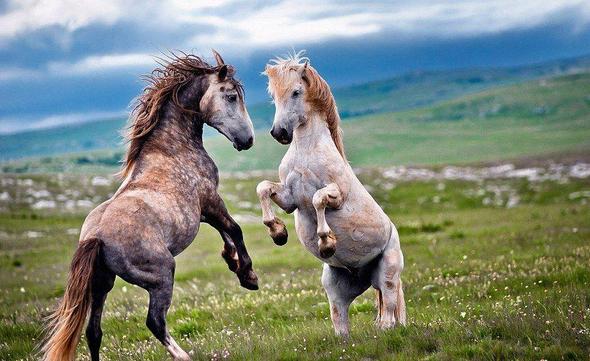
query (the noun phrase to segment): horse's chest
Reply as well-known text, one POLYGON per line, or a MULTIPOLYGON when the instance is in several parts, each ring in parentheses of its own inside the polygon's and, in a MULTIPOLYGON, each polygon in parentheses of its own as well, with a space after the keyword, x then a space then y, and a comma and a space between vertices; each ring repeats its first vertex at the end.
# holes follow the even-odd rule
POLYGON ((313 173, 308 170, 296 169, 290 172, 286 180, 287 186, 290 190, 297 208, 310 210, 313 209, 312 199, 315 193, 318 189, 323 187, 321 180, 313 173))

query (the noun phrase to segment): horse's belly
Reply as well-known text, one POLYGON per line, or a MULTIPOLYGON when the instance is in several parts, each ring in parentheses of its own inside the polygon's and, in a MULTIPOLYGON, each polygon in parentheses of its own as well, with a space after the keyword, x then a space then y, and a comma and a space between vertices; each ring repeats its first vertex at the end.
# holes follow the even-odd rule
POLYGON ((324 262, 336 267, 358 268, 367 264, 381 253, 387 244, 391 231, 391 227, 390 223, 382 223, 378 225, 373 222, 362 222, 346 214, 337 214, 338 211, 330 211, 326 212, 327 221, 336 238, 336 251, 334 255, 327 259, 320 257, 319 251, 316 217, 314 212, 296 212, 296 230, 300 241, 306 248, 311 253, 317 258, 324 262))
POLYGON ((184 217, 184 219, 174 219, 173 224, 169 227, 170 231, 170 236, 167 241, 167 247, 173 256, 180 254, 183 251, 191 244, 198 232, 200 225, 200 218, 192 217, 184 217))

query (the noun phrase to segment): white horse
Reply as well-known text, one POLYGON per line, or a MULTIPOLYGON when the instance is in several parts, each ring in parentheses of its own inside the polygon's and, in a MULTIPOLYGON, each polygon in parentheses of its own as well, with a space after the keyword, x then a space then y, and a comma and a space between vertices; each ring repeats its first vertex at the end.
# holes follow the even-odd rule
POLYGON ((300 242, 315 256, 324 262, 322 284, 328 296, 332 321, 337 334, 347 336, 349 332, 348 310, 352 301, 372 285, 377 291, 377 325, 384 329, 393 327, 396 323, 405 324, 406 320, 404 296, 400 277, 403 267, 403 258, 398 233, 394 225, 356 177, 345 157, 339 124, 340 120, 333 96, 328 85, 310 64, 308 58, 300 58, 299 53, 289 57, 273 59, 264 72, 269 78, 268 91, 273 98, 276 109, 271 135, 280 143, 290 145, 279 167, 280 184, 265 180, 256 187, 261 204, 263 221, 275 243, 281 245, 287 242, 287 231, 283 222, 275 216, 271 206, 271 200, 288 213, 295 212, 295 226, 300 242))

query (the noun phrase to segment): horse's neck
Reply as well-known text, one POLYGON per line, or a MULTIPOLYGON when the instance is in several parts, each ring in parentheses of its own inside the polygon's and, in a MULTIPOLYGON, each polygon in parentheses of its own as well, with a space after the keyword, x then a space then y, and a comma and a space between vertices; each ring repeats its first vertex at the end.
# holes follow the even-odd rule
POLYGON ((319 147, 320 146, 327 151, 337 151, 337 149, 332 138, 327 124, 320 114, 316 113, 312 113, 309 117, 308 121, 303 125, 296 128, 293 134, 293 145, 296 150, 305 152, 307 150, 319 147))
POLYGON ((162 146, 173 151, 179 151, 184 149, 197 148, 202 148, 203 123, 195 124, 190 114, 187 113, 170 104, 162 112, 161 118, 146 143, 162 146))
POLYGON ((169 107, 162 112, 162 117, 144 144, 141 151, 138 162, 145 166, 151 166, 151 159, 162 159, 153 155, 160 155, 167 159, 173 159, 177 160, 174 164, 179 164, 185 167, 190 167, 197 158, 208 157, 202 143, 203 123, 195 124, 189 115, 185 114, 174 107, 169 107))

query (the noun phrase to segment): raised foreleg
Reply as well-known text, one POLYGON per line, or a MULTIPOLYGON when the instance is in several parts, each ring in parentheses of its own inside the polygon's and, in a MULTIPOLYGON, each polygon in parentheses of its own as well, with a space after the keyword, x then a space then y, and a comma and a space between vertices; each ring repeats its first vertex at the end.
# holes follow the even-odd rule
POLYGON ((201 219, 218 230, 224 241, 224 248, 222 252, 222 256, 226 261, 230 269, 236 273, 242 287, 252 290, 258 290, 258 278, 252 267, 252 263, 243 239, 243 233, 240 227, 230 215, 227 210, 223 201, 220 197, 216 197, 215 201, 205 210, 206 214, 201 219))
POLYGON ((329 226, 326 221, 325 214, 325 210, 327 207, 335 209, 340 208, 343 202, 343 198, 340 189, 336 183, 330 183, 327 186, 316 191, 313 197, 313 205, 316 211, 317 219, 317 234, 319 238, 318 244, 320 256, 324 258, 329 258, 336 252, 336 239, 329 226))
POLYGON ((277 217, 272 209, 271 200, 287 213, 293 212, 296 208, 292 194, 284 185, 266 180, 259 183, 256 189, 261 204, 263 223, 268 227, 268 231, 275 244, 280 245, 285 245, 288 239, 288 234, 284 222, 277 217))

